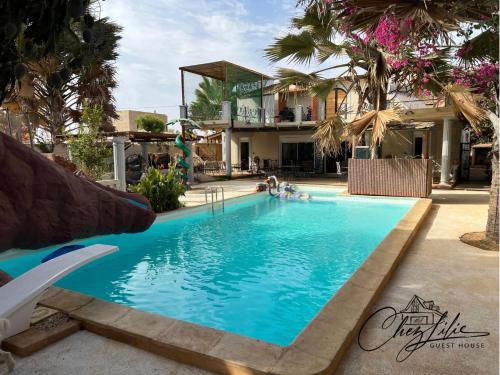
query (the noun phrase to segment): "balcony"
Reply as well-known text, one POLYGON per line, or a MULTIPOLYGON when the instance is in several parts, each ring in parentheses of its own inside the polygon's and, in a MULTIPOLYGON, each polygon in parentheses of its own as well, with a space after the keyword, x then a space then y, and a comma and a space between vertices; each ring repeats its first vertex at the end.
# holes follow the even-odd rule
POLYGON ((188 107, 188 116, 192 119, 207 127, 218 127, 223 128, 229 126, 228 118, 232 119, 234 126, 264 126, 274 121, 274 94, 271 89, 273 78, 268 76, 226 61, 208 63, 181 67, 182 99, 182 104, 188 107))

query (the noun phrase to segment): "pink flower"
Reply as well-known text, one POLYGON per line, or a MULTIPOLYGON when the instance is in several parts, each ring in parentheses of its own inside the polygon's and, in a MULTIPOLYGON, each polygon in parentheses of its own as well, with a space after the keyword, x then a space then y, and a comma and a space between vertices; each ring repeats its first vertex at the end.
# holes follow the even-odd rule
POLYGON ((360 53, 362 51, 361 48, 360 48, 356 46, 352 46, 351 48, 354 53, 360 53))

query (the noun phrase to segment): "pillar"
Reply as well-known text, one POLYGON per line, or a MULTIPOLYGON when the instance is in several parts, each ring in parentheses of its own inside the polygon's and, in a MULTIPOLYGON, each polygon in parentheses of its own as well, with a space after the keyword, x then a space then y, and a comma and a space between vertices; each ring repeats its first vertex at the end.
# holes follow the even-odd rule
POLYGON ((430 149, 430 130, 425 128, 423 137, 422 156, 423 159, 429 159, 430 149))
POLYGON ((450 161, 451 143, 451 133, 452 119, 446 118, 443 123, 443 135, 442 146, 441 169, 441 173, 440 184, 445 186, 449 185, 451 160, 450 161))
POLYGON ((224 101, 222 104, 222 119, 227 121, 227 127, 224 132, 222 137, 223 145, 223 161, 225 162, 226 176, 230 177, 232 173, 231 150, 231 144, 232 132, 231 125, 232 127, 231 118, 231 101, 224 101))
POLYGON ((118 181, 118 189, 122 191, 126 191, 126 180, 125 149, 125 137, 113 137, 113 149, 114 171, 114 179, 118 181))
POLYGON ((295 108, 294 112, 295 116, 295 122, 301 123, 302 121, 303 110, 303 106, 301 105, 296 105, 295 108))
POLYGON ((142 143, 141 144, 141 155, 143 159, 145 164, 144 166, 144 170, 147 170, 148 166, 149 168, 148 157, 148 143, 144 142, 142 143))

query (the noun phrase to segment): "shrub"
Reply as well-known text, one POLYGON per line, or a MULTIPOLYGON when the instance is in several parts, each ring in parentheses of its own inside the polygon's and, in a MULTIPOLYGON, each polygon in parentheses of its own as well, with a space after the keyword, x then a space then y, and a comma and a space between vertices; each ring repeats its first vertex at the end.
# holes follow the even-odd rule
POLYGON ((136 120, 136 123, 139 129, 143 129, 149 132, 158 133, 163 132, 165 128, 165 124, 163 120, 160 118, 156 116, 152 115, 141 115, 143 116, 139 116, 136 120))
POLYGON ((144 196, 150 201, 151 205, 155 212, 161 212, 178 208, 182 205, 178 198, 185 193, 185 188, 179 176, 175 163, 170 163, 166 176, 159 169, 151 168, 142 176, 138 184, 132 187, 133 191, 144 196))
POLYGON ((77 165, 79 169, 83 171, 89 178, 96 180, 100 179, 106 170, 106 159, 112 156, 112 149, 107 146, 105 138, 101 132, 100 129, 103 112, 102 108, 98 107, 84 106, 78 136, 72 139, 67 143, 73 160, 77 165))

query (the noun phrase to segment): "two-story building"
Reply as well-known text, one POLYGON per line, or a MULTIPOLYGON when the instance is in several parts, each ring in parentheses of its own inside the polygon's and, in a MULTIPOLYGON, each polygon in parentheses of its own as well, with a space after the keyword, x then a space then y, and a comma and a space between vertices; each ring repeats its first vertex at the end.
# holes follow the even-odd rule
MULTIPOLYGON (((355 155, 347 143, 343 145, 341 154, 334 157, 322 157, 311 138, 316 128, 317 121, 331 118, 339 113, 348 121, 354 119, 358 103, 358 97, 355 90, 348 90, 349 81, 339 81, 325 100, 320 100, 301 87, 291 86, 287 92, 274 93, 275 80, 271 77, 226 61, 208 63, 181 67, 182 87, 182 106, 191 115, 190 107, 198 105, 203 79, 209 79, 212 85, 221 88, 218 97, 220 109, 213 118, 196 118, 205 130, 223 131, 223 157, 229 175, 234 167, 246 169, 257 163, 260 169, 273 165, 283 168, 290 166, 300 166, 317 174, 329 175, 338 173, 339 163, 343 169, 347 166, 347 159, 355 155)), ((442 170, 441 183, 448 184, 452 163, 457 165, 461 157, 461 137, 464 126, 457 120, 453 108, 436 99, 417 99, 399 95, 395 99, 404 110, 402 123, 391 126, 379 150, 378 158, 432 158, 438 168, 444 163, 442 170)), ((364 151, 361 145, 359 156, 364 151)), ((369 140, 369 130, 365 136, 369 140)))

